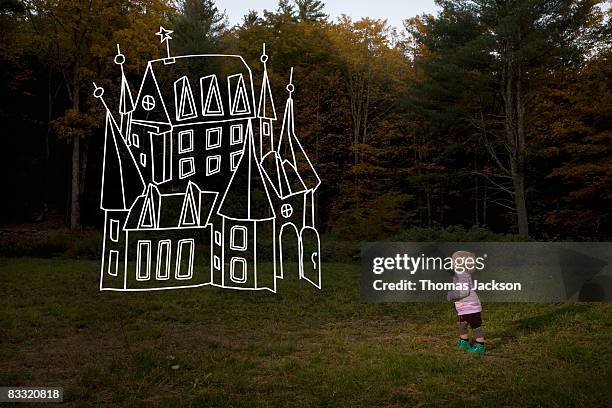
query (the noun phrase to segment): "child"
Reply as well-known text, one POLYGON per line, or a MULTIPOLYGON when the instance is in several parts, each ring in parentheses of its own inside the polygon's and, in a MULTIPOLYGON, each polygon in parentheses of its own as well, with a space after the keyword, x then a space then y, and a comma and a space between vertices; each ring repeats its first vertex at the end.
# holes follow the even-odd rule
POLYGON ((461 283, 461 288, 454 290, 448 292, 448 300, 454 301, 458 317, 458 321, 459 339, 457 343, 457 347, 470 353, 485 353, 485 341, 483 332, 481 315, 482 307, 478 296, 476 292, 472 290, 473 282, 471 274, 474 270, 473 263, 474 265, 475 254, 465 251, 457 251, 452 255, 453 267, 455 273, 453 277, 453 282, 456 286, 461 283), (468 324, 472 330, 475 338, 474 346, 470 344, 468 333, 468 324), (472 258, 468 263, 466 267, 466 259, 472 258))

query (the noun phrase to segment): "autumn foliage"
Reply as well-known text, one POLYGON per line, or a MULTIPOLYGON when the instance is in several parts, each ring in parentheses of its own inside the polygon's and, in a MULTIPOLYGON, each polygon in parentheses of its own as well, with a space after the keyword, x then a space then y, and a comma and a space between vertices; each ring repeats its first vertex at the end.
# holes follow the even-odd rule
POLYGON ((280 1, 277 10, 247 14, 240 25, 232 27, 212 0, 91 2, 80 0, 2 1, 0 16, 3 37, 1 110, 3 122, 1 173, 15 175, 4 184, 11 197, 2 201, 2 222, 34 221, 59 212, 73 228, 100 225, 97 207, 103 128, 102 112, 92 97, 92 80, 106 87, 110 105, 116 103, 119 75, 113 60, 118 42, 127 56, 126 73, 135 91, 147 61, 165 53, 154 34, 161 24, 176 31, 171 47, 175 53, 239 53, 254 70, 257 85, 262 42, 267 44, 269 73, 278 109, 282 107, 289 70, 293 66, 298 134, 323 179, 318 199, 317 218, 326 233, 350 240, 389 239, 413 227, 485 227, 498 232, 519 233, 545 239, 610 239, 612 192, 612 37, 609 12, 592 0, 480 1, 439 0, 439 15, 406 16, 405 27, 391 28, 382 20, 327 16, 320 0, 280 1))

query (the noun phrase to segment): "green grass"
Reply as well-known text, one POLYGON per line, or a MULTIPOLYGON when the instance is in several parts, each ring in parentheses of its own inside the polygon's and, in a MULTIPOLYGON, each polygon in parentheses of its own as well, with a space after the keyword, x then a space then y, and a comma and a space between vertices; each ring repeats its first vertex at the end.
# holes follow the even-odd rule
POLYGON ((69 405, 86 407, 102 405, 131 406, 390 406, 607 406, 612 398, 610 387, 612 351, 612 308, 610 304, 485 304, 485 329, 490 341, 486 356, 475 356, 455 351, 455 317, 450 304, 364 304, 359 298, 359 267, 351 264, 324 264, 324 290, 317 290, 297 280, 283 282, 277 294, 224 290, 211 287, 173 291, 138 293, 98 292, 98 262, 56 259, 0 258, 0 385, 53 385, 65 387, 65 400, 69 405))

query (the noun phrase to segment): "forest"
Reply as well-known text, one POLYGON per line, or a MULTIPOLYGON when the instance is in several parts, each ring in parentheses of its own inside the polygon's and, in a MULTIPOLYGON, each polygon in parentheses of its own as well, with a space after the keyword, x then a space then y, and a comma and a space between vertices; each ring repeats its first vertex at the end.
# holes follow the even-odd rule
POLYGON ((404 27, 390 27, 385 20, 327 15, 322 0, 280 0, 276 9, 247 13, 240 24, 231 26, 221 4, 210 0, 123 0, 111 2, 90 0, 1 0, 0 23, 2 31, 0 113, 2 120, 0 171, 3 182, 0 216, 1 225, 58 226, 75 230, 100 228, 104 221, 99 206, 105 111, 93 96, 93 82, 105 87, 111 106, 117 106, 121 75, 113 60, 119 44, 126 57, 125 71, 132 90, 136 92, 148 60, 163 57, 167 51, 155 34, 161 26, 174 31, 170 45, 174 54, 241 54, 252 69, 257 90, 261 80, 260 57, 264 42, 269 57, 268 70, 277 108, 282 109, 291 67, 295 86, 296 130, 323 182, 317 196, 317 223, 324 234, 354 241, 392 239, 413 228, 482 228, 496 233, 513 234, 544 240, 610 240, 612 229, 612 11, 605 3, 592 0, 438 0, 438 15, 405 16, 404 27))

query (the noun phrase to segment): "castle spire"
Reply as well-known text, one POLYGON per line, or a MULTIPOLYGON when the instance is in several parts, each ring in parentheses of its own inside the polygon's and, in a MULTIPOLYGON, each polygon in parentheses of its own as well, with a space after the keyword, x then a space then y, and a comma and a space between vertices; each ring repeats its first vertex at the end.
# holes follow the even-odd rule
POLYGON ((289 94, 286 103, 282 126, 277 151, 286 174, 290 174, 293 170, 306 190, 316 190, 321 183, 320 179, 312 164, 295 133, 294 106, 292 96, 295 88, 292 82, 293 76, 293 66, 291 69, 289 82, 286 88, 289 94))
POLYGON ((119 65, 121 70, 121 82, 119 106, 120 120, 120 131, 124 136, 125 141, 130 139, 126 137, 129 133, 128 128, 130 124, 131 114, 134 109, 134 104, 129 85, 126 78, 123 65, 125 61, 125 56, 121 52, 119 44, 117 44, 117 53, 114 59, 115 64, 119 65))
POLYGON ((117 44, 117 53, 114 59, 115 64, 119 65, 121 70, 121 86, 119 106, 119 112, 123 115, 130 113, 134 110, 134 103, 128 83, 126 78, 124 69, 123 65, 125 61, 125 56, 121 52, 119 44, 117 44))
POLYGON ((104 88, 103 88, 99 86, 94 82, 93 83, 92 81, 94 88, 93 96, 98 99, 100 99, 101 102, 105 108, 108 116, 115 126, 116 127, 118 127, 116 122, 106 102, 103 97, 104 93, 104 88))
POLYGON ((291 67, 289 82, 285 89, 288 91, 288 97, 286 102, 280 137, 277 150, 280 154, 286 153, 293 157, 294 155, 292 139, 294 134, 294 109, 292 95, 295 89, 294 85, 292 84, 293 72, 293 67, 291 67))
POLYGON ((263 42, 262 54, 260 60, 263 65, 263 76, 260 94, 258 109, 258 117, 266 119, 275 120, 277 119, 276 115, 275 108, 270 86, 269 79, 267 71, 267 63, 268 57, 266 53, 266 46, 263 42))
POLYGON ((262 53, 260 60, 263 65, 263 75, 260 94, 257 116, 259 119, 259 158, 261 161, 267 152, 274 150, 274 142, 272 122, 277 119, 267 70, 267 64, 268 56, 266 53, 266 44, 263 42, 262 53))
POLYGON ((106 121, 103 164, 100 208, 107 210, 128 210, 134 199, 143 192, 145 185, 132 153, 127 146, 121 134, 116 122, 103 97, 104 89, 98 86, 94 82, 94 97, 99 98, 106 109, 106 121))

